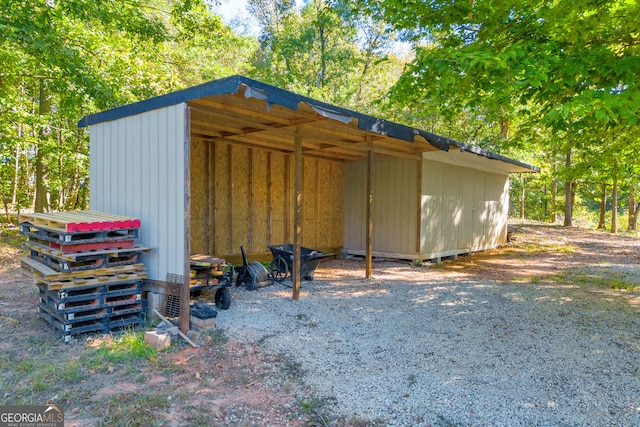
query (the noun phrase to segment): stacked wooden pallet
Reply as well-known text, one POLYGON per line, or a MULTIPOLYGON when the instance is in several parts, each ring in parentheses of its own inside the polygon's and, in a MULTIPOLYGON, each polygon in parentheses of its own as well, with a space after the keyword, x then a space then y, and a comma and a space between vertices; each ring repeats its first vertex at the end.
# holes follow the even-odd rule
POLYGON ((146 273, 139 256, 148 249, 135 244, 140 226, 140 220, 92 211, 82 211, 19 215, 21 233, 29 237, 26 247, 31 254, 21 260, 23 272, 32 278, 39 289, 40 302, 38 307, 40 316, 59 332, 65 342, 70 342, 76 335, 90 332, 105 333, 141 323, 145 307, 142 298, 142 286, 146 273))

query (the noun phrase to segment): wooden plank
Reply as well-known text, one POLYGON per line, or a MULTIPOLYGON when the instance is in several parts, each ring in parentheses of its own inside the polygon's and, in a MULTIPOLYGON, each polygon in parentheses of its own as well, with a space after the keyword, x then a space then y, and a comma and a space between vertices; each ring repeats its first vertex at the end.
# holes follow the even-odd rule
POLYGON ((188 332, 190 324, 190 291, 189 287, 191 266, 190 262, 191 234, 191 163, 192 154, 191 151, 190 108, 186 108, 184 113, 185 117, 185 125, 183 129, 183 169, 184 185, 182 189, 184 195, 183 204, 183 224, 184 228, 183 247, 183 280, 180 291, 179 328, 184 333, 188 332))
POLYGON ((332 219, 331 226, 331 241, 329 246, 334 247, 344 247, 344 243, 345 209, 344 205, 345 201, 345 171, 346 167, 343 162, 331 161, 331 177, 330 181, 332 185, 331 202, 332 209, 331 214, 332 219))
POLYGON ((267 250, 268 232, 268 218, 270 214, 268 201, 270 189, 269 176, 269 163, 270 153, 262 150, 252 149, 251 192, 251 252, 262 252, 267 250))
POLYGON ((332 237, 333 207, 332 205, 334 201, 332 196, 334 184, 332 180, 332 162, 328 161, 319 161, 317 171, 317 192, 316 190, 318 242, 314 248, 323 247, 327 247, 332 245, 332 237))
POLYGON ((194 139, 192 148, 191 179, 191 241, 192 251, 201 253, 207 251, 208 209, 209 200, 208 193, 208 174, 209 170, 208 163, 208 149, 209 143, 199 139, 194 139))
POLYGON ((35 282, 40 283, 47 286, 47 289, 52 290, 72 288, 82 286, 90 286, 144 279, 148 276, 143 264, 123 265, 124 266, 97 268, 92 270, 71 271, 63 273, 56 271, 37 261, 27 257, 25 257, 20 260, 23 270, 29 271, 32 275, 35 282))
POLYGON ((63 252, 60 248, 52 248, 30 240, 24 244, 27 248, 64 260, 74 262, 81 258, 105 255, 113 257, 118 257, 128 253, 137 252, 148 252, 152 249, 139 245, 135 245, 131 248, 118 248, 112 249, 108 248, 99 250, 70 253, 63 252))
POLYGON ((231 248, 230 232, 232 211, 231 200, 232 183, 230 181, 231 162, 230 153, 230 145, 217 142, 215 144, 215 154, 216 160, 214 189, 215 193, 215 207, 213 213, 213 221, 215 225, 214 235, 215 245, 215 249, 212 253, 218 255, 226 255, 231 254, 230 248, 231 248))
POLYGON ((301 244, 303 237, 303 220, 302 216, 303 202, 303 186, 302 179, 303 175, 302 166, 302 134, 298 128, 295 135, 294 181, 294 232, 293 241, 294 249, 293 254, 292 283, 292 296, 293 300, 299 300, 300 296, 301 268, 301 244))
POLYGON ((318 246, 317 237, 318 233, 317 215, 317 161, 314 159, 303 158, 302 159, 302 169, 303 173, 302 180, 303 206, 302 227, 304 230, 304 237, 300 243, 303 246, 314 248, 318 246))
POLYGON ((247 251, 250 252, 250 217, 251 213, 250 196, 250 152, 248 148, 232 146, 232 165, 230 178, 233 184, 231 197, 233 213, 231 220, 231 227, 232 231, 231 240, 231 253, 235 253, 240 252, 240 246, 244 246, 247 251))
POLYGON ((286 155, 274 153, 271 153, 270 180, 271 185, 269 214, 270 232, 269 245, 287 243, 288 216, 289 202, 288 181, 289 169, 286 155))

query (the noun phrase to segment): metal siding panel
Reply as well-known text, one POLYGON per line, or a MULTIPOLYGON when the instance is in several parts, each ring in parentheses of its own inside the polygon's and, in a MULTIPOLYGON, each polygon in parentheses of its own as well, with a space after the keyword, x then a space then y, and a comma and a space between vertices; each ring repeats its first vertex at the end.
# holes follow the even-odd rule
POLYGON ((366 207, 366 163, 361 161, 348 163, 345 168, 344 195, 344 242, 345 248, 360 250, 364 250, 366 237, 365 233, 366 207))
POLYGON ((374 251, 401 254, 410 254, 415 253, 416 241, 416 207, 415 195, 417 190, 416 183, 417 174, 416 163, 410 160, 385 159, 374 162, 374 212, 373 216, 374 230, 373 243, 374 251))
POLYGON ((184 236, 184 167, 185 103, 174 106, 92 126, 91 135, 91 186, 91 208, 116 214, 141 218, 140 244, 153 248, 152 253, 142 256, 151 279, 164 280, 167 272, 183 274, 184 236))
POLYGON ((104 137, 106 125, 101 124, 90 128, 90 180, 89 184, 90 194, 90 205, 91 209, 100 210, 104 202, 102 187, 104 180, 103 176, 104 164, 104 137))
POLYGON ((458 242, 463 231, 465 223, 465 207, 463 201, 463 189, 461 185, 461 168, 455 166, 453 167, 446 167, 443 169, 444 173, 443 188, 442 192, 444 202, 441 207, 440 215, 442 216, 442 222, 443 226, 442 230, 443 244, 442 250, 445 251, 459 247, 458 242))

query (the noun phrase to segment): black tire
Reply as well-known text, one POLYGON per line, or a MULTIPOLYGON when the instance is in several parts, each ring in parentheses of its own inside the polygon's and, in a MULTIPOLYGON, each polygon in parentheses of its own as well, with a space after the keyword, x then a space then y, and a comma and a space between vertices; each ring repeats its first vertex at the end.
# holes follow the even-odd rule
POLYGON ((231 295, 229 289, 225 287, 216 290, 215 297, 215 303, 216 307, 222 310, 226 310, 229 309, 231 301, 231 295))
POLYGON ((286 261, 282 256, 278 256, 271 262, 270 267, 270 274, 273 279, 279 282, 281 282, 287 278, 289 274, 289 269, 286 261))

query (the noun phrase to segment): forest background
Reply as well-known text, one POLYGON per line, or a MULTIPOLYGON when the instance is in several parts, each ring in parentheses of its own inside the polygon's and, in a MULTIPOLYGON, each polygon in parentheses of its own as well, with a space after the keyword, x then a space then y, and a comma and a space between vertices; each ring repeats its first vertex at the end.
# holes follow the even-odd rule
POLYGON ((88 205, 89 145, 87 130, 77 128, 77 121, 86 115, 238 73, 316 99, 446 136, 540 167, 542 173, 511 176, 511 215, 516 217, 619 230, 636 230, 638 206, 640 127, 640 4, 635 0, 475 0, 418 2, 403 0, 307 0, 303 3, 287 0, 248 0, 247 8, 258 24, 257 30, 238 20, 227 25, 217 13, 221 3, 211 0, 0 0, 0 198, 8 219, 9 212, 87 209, 88 205))

